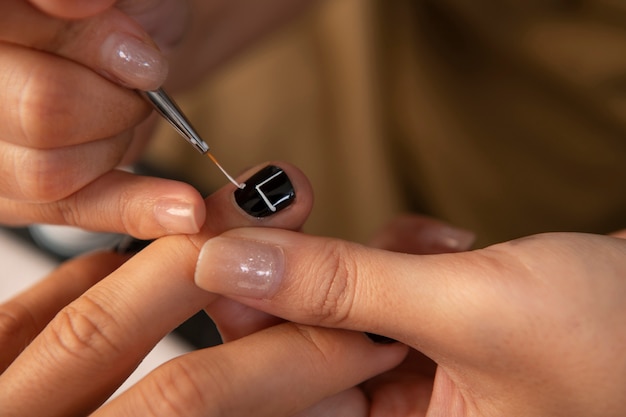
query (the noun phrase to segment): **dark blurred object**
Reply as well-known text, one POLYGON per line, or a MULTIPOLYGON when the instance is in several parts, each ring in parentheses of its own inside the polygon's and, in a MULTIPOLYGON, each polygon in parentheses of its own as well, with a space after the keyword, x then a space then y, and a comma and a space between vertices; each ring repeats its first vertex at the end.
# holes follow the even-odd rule
POLYGON ((221 344, 222 341, 215 325, 208 315, 203 310, 190 318, 173 331, 197 348, 205 348, 221 344))

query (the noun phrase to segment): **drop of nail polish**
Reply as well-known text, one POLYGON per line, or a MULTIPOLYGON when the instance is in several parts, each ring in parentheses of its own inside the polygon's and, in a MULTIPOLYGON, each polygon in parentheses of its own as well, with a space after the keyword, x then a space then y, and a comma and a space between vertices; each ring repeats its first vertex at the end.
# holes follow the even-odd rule
POLYGON ((245 187, 234 192, 236 202, 242 209, 252 216, 257 217, 266 217, 275 213, 291 205, 295 198, 295 192, 292 184, 285 172, 281 168, 274 166, 267 166, 259 171, 245 182, 245 187))

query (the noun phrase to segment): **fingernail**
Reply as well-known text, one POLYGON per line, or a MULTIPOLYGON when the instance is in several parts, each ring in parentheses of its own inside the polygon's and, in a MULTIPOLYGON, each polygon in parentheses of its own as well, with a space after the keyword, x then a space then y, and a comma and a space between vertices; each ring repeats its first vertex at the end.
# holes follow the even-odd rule
POLYGON ((415 237, 420 248, 420 253, 426 254, 429 253, 439 253, 460 252, 469 250, 472 246, 476 237, 472 232, 442 224, 433 224, 419 230, 415 237))
POLYGON ((278 290, 284 269, 284 255, 282 249, 277 246, 256 241, 223 237, 216 237, 206 242, 201 251, 198 260, 195 273, 195 281, 198 286, 208 291, 225 295, 234 295, 260 299, 269 298, 278 290))
POLYGON ((154 90, 160 87, 166 79, 168 71, 168 64, 166 59, 156 48, 135 37, 118 33, 113 33, 102 43, 100 57, 103 70, 110 76, 131 88, 142 90, 154 90))
POLYGON ((435 238, 436 243, 445 248, 455 251, 462 251, 469 250, 474 242, 476 237, 474 233, 466 230, 447 226, 442 226, 435 238))
POLYGON ((155 204, 154 211, 155 219, 168 233, 175 234, 193 234, 199 232, 201 225, 199 221, 199 217, 197 211, 193 205, 171 200, 163 200, 155 204))
POLYGON ((267 166, 259 171, 244 183, 245 187, 242 189, 237 189, 234 194, 237 204, 250 215, 254 217, 266 217, 282 210, 292 204, 295 198, 295 192, 292 183, 286 174, 281 168, 274 166, 267 166))

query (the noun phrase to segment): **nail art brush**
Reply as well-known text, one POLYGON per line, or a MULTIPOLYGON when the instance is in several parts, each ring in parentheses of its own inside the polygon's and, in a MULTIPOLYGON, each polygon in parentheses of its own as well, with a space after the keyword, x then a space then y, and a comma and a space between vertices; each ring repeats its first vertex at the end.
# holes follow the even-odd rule
POLYGON ((141 95, 148 101, 161 116, 165 118, 180 135, 200 153, 210 158, 211 160, 226 177, 228 180, 240 189, 242 189, 246 186, 237 182, 221 165, 213 155, 209 152, 210 148, 208 144, 201 138, 182 111, 170 96, 169 96, 162 88, 152 91, 140 91, 141 95))

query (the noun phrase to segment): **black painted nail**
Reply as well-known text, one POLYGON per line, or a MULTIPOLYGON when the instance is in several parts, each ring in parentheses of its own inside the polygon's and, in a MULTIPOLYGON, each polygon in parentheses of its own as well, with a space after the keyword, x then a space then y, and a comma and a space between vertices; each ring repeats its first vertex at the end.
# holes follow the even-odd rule
POLYGON ((113 249, 114 252, 121 255, 125 255, 136 254, 147 246, 153 241, 149 240, 142 240, 134 238, 131 236, 124 236, 120 241, 113 249))
POLYGON ((281 168, 274 166, 266 166, 246 181, 244 189, 237 189, 234 194, 237 204, 245 211, 252 216, 257 217, 267 217, 291 205, 295 198, 295 193, 293 186, 285 172, 281 168))
POLYGON ((396 343, 397 341, 391 338, 373 333, 365 332, 365 335, 371 340, 375 343, 380 344, 389 344, 396 343))

